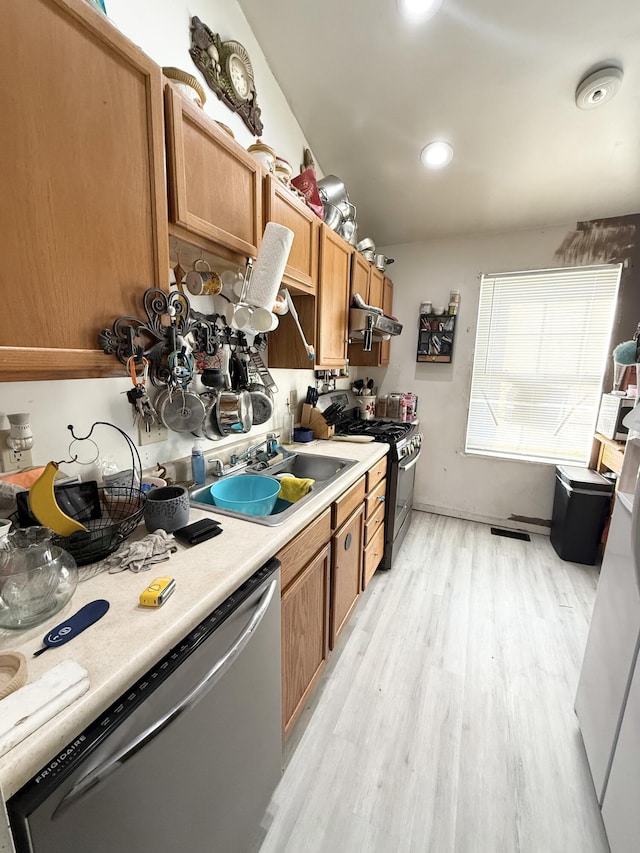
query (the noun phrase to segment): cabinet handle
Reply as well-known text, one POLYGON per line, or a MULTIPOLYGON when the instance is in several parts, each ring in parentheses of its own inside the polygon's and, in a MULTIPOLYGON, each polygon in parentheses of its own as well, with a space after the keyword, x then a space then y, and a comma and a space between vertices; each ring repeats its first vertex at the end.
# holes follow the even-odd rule
POLYGON ((352 540, 352 534, 348 533, 346 537, 345 536, 344 549, 345 551, 349 550, 352 540))
POLYGON ((385 502, 385 495, 380 495, 382 496, 377 496, 377 500, 380 502, 385 502))

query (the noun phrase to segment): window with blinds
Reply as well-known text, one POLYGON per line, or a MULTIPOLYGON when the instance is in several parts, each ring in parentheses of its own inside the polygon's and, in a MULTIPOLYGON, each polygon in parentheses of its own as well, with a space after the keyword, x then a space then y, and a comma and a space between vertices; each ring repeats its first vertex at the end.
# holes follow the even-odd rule
POLYGON ((621 271, 619 264, 486 275, 482 275, 479 311, 465 451, 471 453, 534 461, 584 463, 589 459, 598 412, 621 271))

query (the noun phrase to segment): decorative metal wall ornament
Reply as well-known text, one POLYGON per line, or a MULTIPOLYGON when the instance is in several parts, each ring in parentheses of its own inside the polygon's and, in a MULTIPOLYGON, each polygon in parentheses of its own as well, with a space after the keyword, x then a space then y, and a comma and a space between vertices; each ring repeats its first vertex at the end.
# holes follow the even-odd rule
POLYGON ((189 52, 195 64, 204 76, 208 85, 228 107, 239 115, 247 126, 257 137, 263 133, 263 125, 260 118, 261 111, 258 105, 252 66, 246 49, 237 41, 222 41, 219 34, 213 32, 195 15, 191 23, 192 45, 189 52))
POLYGON ((170 377, 169 356, 179 350, 185 337, 190 336, 197 350, 214 355, 218 345, 214 317, 210 320, 205 316, 191 310, 189 299, 183 294, 174 291, 168 295, 158 288, 151 288, 144 293, 143 302, 146 315, 146 321, 133 316, 121 316, 115 320, 111 329, 102 329, 98 336, 98 345, 107 354, 114 354, 122 364, 126 365, 131 357, 138 359, 146 358, 149 362, 149 376, 154 387, 164 386, 170 377))

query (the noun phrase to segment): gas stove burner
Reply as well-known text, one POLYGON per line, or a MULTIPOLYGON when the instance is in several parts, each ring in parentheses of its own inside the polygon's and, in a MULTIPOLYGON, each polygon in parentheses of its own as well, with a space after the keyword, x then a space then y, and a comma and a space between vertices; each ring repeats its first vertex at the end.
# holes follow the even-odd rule
POLYGON ((380 420, 366 421, 356 419, 339 424, 337 428, 340 433, 352 435, 368 435, 373 436, 375 440, 394 444, 398 442, 402 439, 413 429, 413 425, 409 423, 392 422, 380 420))

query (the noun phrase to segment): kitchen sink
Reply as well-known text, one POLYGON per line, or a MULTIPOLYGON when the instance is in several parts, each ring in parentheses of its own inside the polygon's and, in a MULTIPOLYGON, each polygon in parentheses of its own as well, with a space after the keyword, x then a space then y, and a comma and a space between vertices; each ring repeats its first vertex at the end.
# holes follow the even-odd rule
POLYGON ((219 514, 233 517, 268 526, 277 526, 285 522, 316 495, 351 469, 358 461, 339 458, 300 453, 294 453, 266 469, 263 462, 257 465, 249 466, 241 472, 227 475, 228 477, 249 474, 258 474, 268 476, 290 475, 301 478, 309 478, 315 481, 310 491, 305 497, 294 503, 290 503, 279 498, 270 514, 262 516, 249 515, 214 505, 209 486, 223 478, 215 478, 204 485, 191 489, 190 502, 192 506, 219 514))

